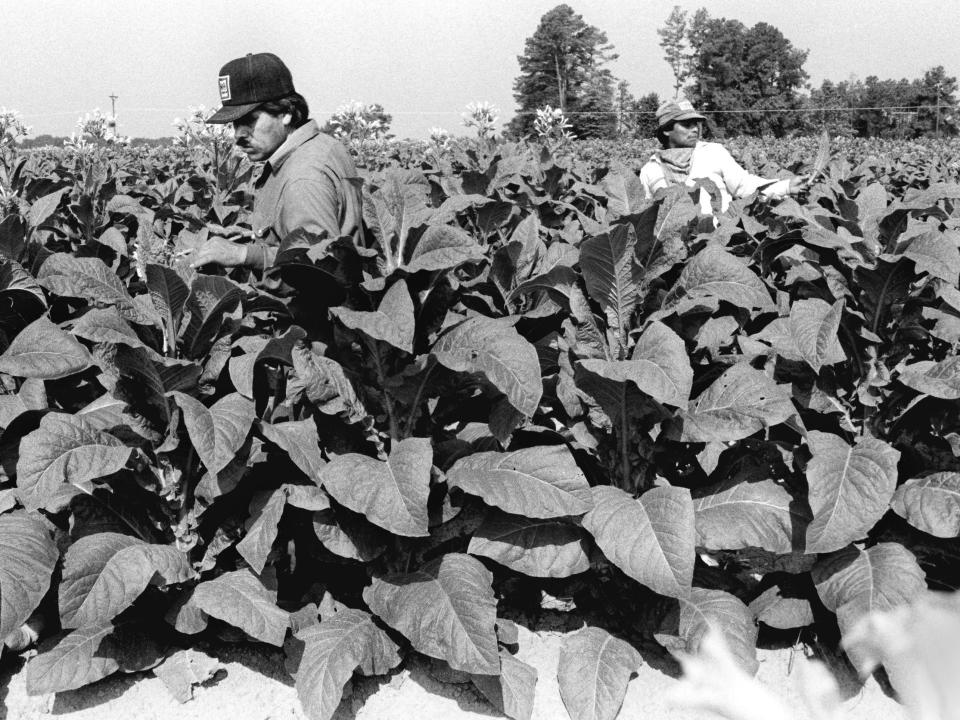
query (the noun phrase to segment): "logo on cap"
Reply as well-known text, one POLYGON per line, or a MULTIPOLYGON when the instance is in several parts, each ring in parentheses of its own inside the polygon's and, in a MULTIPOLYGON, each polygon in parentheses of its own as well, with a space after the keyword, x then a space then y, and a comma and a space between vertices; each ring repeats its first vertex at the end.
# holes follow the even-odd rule
POLYGON ((223 76, 219 76, 219 88, 220 98, 222 102, 228 101, 231 99, 230 78, 228 74, 223 76))

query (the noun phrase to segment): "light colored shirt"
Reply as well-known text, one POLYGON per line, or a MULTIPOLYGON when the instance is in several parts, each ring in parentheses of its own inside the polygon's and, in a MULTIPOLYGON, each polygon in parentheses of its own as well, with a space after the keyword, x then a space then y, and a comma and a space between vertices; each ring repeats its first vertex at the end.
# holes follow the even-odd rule
POLYGON ((315 120, 310 121, 294 130, 266 162, 254 186, 256 191, 251 221, 253 232, 258 239, 248 248, 247 263, 264 269, 273 265, 280 242, 296 228, 333 238, 359 234, 362 222, 362 196, 356 167, 346 148, 337 140, 321 132, 315 120))
MULTIPOLYGON (((733 197, 740 198, 747 197, 766 184, 760 194, 771 199, 785 197, 789 192, 789 179, 775 181, 750 174, 739 164, 721 144, 701 141, 696 144, 692 154, 690 170, 686 184, 692 186, 697 179, 707 179, 714 182, 721 194, 721 211, 726 211, 733 197)), ((669 185, 659 159, 655 153, 640 171, 640 178, 646 197, 651 198, 655 192, 669 185)), ((705 214, 712 214, 709 193, 702 188, 699 197, 701 209, 705 214)))

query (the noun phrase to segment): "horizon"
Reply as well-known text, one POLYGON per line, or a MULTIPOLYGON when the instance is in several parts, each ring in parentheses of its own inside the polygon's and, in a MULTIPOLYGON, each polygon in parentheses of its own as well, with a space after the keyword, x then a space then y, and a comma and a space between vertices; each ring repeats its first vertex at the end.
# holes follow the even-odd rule
MULTIPOLYGON (((34 138, 45 134, 64 137, 75 131, 77 119, 98 108, 107 116, 114 94, 119 135, 148 139, 173 136, 173 119, 187 115, 190 106, 218 107, 216 77, 221 65, 248 52, 275 51, 290 67, 298 90, 311 103, 312 117, 322 124, 340 106, 352 100, 380 104, 393 119, 390 132, 400 138, 425 139, 431 126, 443 127, 454 135, 469 135, 460 118, 469 102, 488 101, 500 108, 499 131, 514 114, 513 79, 520 73, 516 59, 544 13, 559 4, 553 0, 530 0, 517 6, 502 0, 466 0, 455 4, 421 0, 397 5, 371 0, 344 7, 328 2, 269 15, 252 0, 181 0, 159 7, 143 6, 130 13, 90 1, 45 0, 26 6, 0 0, 0 12, 19 20, 0 29, 0 44, 5 50, 5 71, 0 79, 0 106, 19 112, 34 138)), ((868 10, 849 0, 814 0, 799 8, 787 3, 723 0, 711 2, 607 0, 586 5, 567 3, 588 22, 604 32, 620 57, 607 65, 618 79, 626 79, 636 98, 654 91, 663 99, 673 96, 673 78, 656 34, 676 3, 691 13, 705 5, 712 16, 735 18, 749 26, 761 21, 776 26, 796 48, 810 50, 805 66, 811 88, 826 80, 919 78, 930 68, 942 64, 951 77, 960 73, 960 53, 953 40, 960 30, 958 15, 928 0, 906 7, 890 0, 871 3, 868 10)))

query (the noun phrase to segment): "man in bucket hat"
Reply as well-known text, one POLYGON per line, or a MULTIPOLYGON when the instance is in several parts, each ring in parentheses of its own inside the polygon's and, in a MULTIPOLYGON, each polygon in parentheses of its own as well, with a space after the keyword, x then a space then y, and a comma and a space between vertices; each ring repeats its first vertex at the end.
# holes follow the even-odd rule
POLYGON ((359 233, 362 219, 362 200, 356 168, 348 152, 339 141, 321 132, 315 120, 310 119, 307 101, 295 91, 290 71, 275 54, 257 53, 230 61, 221 70, 218 80, 221 108, 207 123, 232 123, 237 147, 252 161, 265 163, 256 182, 251 234, 247 237, 212 237, 191 254, 191 266, 198 267, 209 264, 225 267, 244 266, 262 270, 272 266, 280 242, 296 228, 333 238, 359 233))
MULTIPOLYGON (((808 178, 802 176, 781 180, 769 180, 749 173, 737 163, 727 150, 720 144, 701 141, 705 119, 687 100, 664 102, 657 110, 657 136, 662 146, 641 169, 640 178, 647 198, 664 188, 679 184, 692 185, 697 178, 711 180, 718 188, 721 198, 721 211, 725 211, 733 197, 742 198, 759 191, 763 196, 772 199, 798 193, 810 185, 808 178)), ((702 190, 700 200, 704 212, 710 214, 710 197, 702 190)))

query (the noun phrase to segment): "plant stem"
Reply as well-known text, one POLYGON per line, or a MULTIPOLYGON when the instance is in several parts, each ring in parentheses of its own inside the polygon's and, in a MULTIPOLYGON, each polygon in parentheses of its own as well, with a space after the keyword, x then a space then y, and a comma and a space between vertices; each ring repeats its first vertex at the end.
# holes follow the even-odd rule
POLYGON ((435 358, 431 355, 428 360, 427 368, 419 385, 415 395, 405 424, 404 433, 404 438, 409 437, 417 417, 421 397, 427 382, 436 363, 435 358))
POLYGON ((365 336, 366 343, 372 356, 378 381, 382 390, 384 398, 384 404, 388 417, 391 439, 395 441, 400 439, 400 433, 392 398, 386 387, 386 379, 381 360, 375 340, 365 336))

